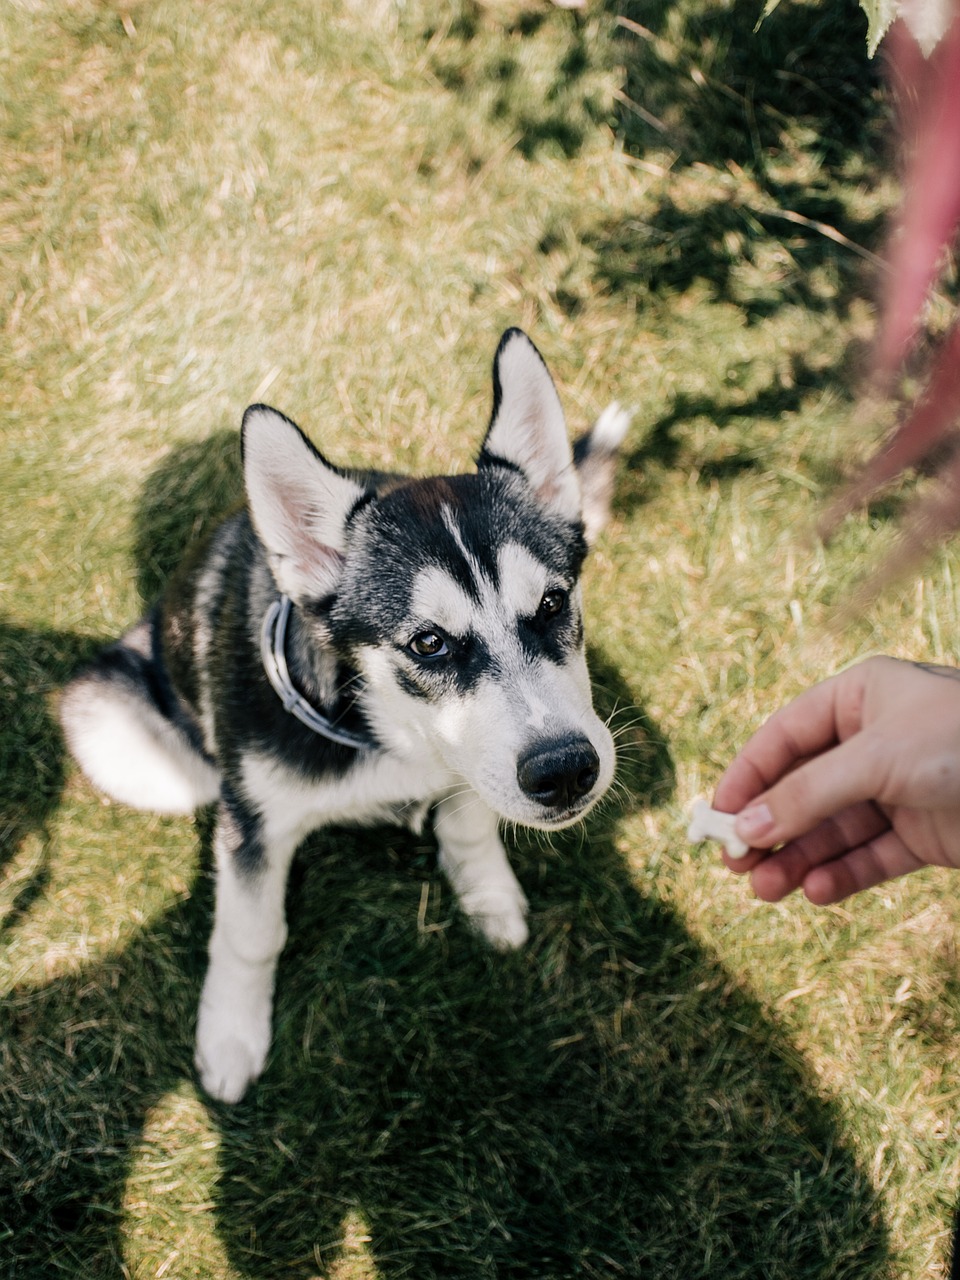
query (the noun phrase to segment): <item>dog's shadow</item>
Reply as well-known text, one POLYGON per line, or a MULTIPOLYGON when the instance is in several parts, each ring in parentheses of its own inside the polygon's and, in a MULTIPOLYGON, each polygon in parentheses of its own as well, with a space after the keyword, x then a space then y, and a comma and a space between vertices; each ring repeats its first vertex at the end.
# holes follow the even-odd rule
MULTIPOLYGON (((457 916, 428 841, 392 831, 319 833, 295 863, 288 900, 290 942, 279 967, 275 1044, 264 1077, 237 1108, 211 1107, 220 1135, 212 1213, 234 1274, 250 1277, 341 1275, 344 1223, 362 1223, 374 1272, 381 1277, 700 1275, 834 1275, 875 1276, 882 1270, 887 1238, 868 1179, 843 1141, 838 1116, 818 1095, 798 1052, 667 906, 637 886, 618 849, 618 821, 625 808, 664 804, 674 785, 668 745, 636 708, 638 695, 595 653, 599 710, 619 708, 624 734, 619 796, 579 830, 551 840, 517 836, 514 862, 531 902, 532 937, 527 949, 509 956, 492 955, 457 916)), ((0 1008, 0 1276, 125 1276, 121 1208, 146 1114, 191 1076, 192 1034, 211 913, 209 820, 200 815, 200 867, 195 884, 122 950, 61 978, 16 986, 0 1008)), ((236 497, 235 436, 174 452, 163 466, 137 535, 143 583, 154 588, 208 517, 183 494, 202 498, 204 473, 218 481, 216 508, 236 497), (178 494, 176 514, 156 493, 178 494)), ((48 770, 40 798, 31 800, 24 774, 3 775, 2 796, 12 838, 20 840, 49 823, 67 766, 43 695, 90 648, 87 640, 52 635, 35 647, 36 679, 12 723, 26 759, 44 755, 48 770)), ((44 886, 26 890, 6 927, 12 940, 44 886)))

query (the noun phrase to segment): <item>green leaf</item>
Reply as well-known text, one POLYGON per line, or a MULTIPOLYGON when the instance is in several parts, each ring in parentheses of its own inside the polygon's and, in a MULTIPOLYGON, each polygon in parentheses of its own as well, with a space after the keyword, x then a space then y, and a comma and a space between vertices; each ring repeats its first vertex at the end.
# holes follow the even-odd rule
MULTIPOLYGON (((898 15, 897 0, 860 0, 861 7, 866 15, 868 25, 867 36, 868 56, 873 57, 882 39, 898 15)), ((780 0, 765 0, 764 6, 753 32, 758 31, 762 24, 779 5, 780 0)))
POLYGON ((860 0, 861 6, 868 20, 867 42, 868 54, 873 57, 881 40, 898 14, 895 0, 860 0))

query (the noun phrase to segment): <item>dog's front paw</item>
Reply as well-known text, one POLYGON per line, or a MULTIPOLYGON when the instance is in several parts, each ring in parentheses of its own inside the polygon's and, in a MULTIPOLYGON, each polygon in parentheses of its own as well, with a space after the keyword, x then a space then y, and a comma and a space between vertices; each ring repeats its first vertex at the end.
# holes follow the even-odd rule
POLYGON ((244 1010, 238 1000, 233 1005, 215 1004, 202 998, 198 1019, 195 1055, 195 1064, 205 1090, 213 1099, 232 1104, 240 1101, 249 1086, 262 1072, 269 1050, 271 1034, 271 1002, 256 1002, 244 1010))
POLYGON ((215 1046, 201 1047, 198 1039, 195 1061, 204 1089, 213 1099, 230 1104, 238 1103, 249 1086, 261 1073, 265 1060, 265 1053, 261 1053, 236 1036, 218 1041, 215 1046))
POLYGON ((461 896, 459 904, 473 926, 497 950, 503 952, 516 949, 524 945, 529 937, 527 918, 528 905, 525 895, 517 885, 515 890, 474 890, 461 896))

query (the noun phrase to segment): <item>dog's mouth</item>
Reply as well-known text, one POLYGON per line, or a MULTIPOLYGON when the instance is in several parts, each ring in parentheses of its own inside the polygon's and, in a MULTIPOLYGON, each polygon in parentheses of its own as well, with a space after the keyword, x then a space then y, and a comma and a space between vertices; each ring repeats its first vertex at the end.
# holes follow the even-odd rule
POLYGON ((557 815, 546 815, 539 817, 527 818, 524 824, 539 830, 551 832, 565 829, 575 825, 586 817, 593 807, 595 800, 590 800, 576 808, 557 815))

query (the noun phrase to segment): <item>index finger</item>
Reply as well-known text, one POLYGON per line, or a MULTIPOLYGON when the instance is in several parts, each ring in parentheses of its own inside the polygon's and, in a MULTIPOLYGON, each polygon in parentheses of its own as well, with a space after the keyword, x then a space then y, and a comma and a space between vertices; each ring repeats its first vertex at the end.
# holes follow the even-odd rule
POLYGON ((754 733, 722 776, 715 791, 714 806, 726 812, 738 813, 750 802, 802 762, 839 744, 837 709, 843 676, 834 676, 808 689, 772 716, 754 733))

